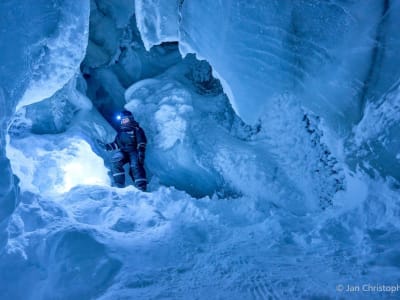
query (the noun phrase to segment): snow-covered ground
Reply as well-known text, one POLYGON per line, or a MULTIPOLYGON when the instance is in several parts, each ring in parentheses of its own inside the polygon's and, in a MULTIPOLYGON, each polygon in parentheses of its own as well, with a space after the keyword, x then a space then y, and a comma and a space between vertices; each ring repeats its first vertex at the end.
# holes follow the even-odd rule
MULTIPOLYGON (((398 224, 398 195, 384 182, 371 181, 367 176, 354 175, 348 180, 354 191, 340 193, 333 207, 322 212, 296 215, 269 202, 246 196, 220 199, 213 197, 194 198, 182 191, 152 184, 152 193, 143 193, 132 187, 119 189, 104 185, 79 185, 64 194, 48 197, 28 192, 22 194, 21 201, 9 224, 10 240, 0 265, 3 297, 11 299, 90 299, 147 299, 164 298, 177 299, 198 298, 225 299, 310 298, 342 296, 335 290, 337 285, 387 284, 396 286, 400 240, 398 224)), ((356 299, 397 298, 397 293, 364 292, 356 295, 356 299)), ((353 298, 351 293, 342 295, 353 298)))
POLYGON ((56 0, 51 6, 44 1, 27 1, 14 6, 9 2, 0 3, 1 24, 11 29, 2 33, 11 43, 4 48, 5 59, 0 75, 5 83, 0 89, 2 131, 0 137, 0 299, 389 299, 398 299, 400 294, 400 212, 398 130, 399 84, 393 51, 398 48, 395 12, 399 4, 382 5, 378 2, 354 3, 306 1, 302 5, 285 2, 207 1, 96 1, 90 1, 83 1, 81 6, 56 0), (115 134, 114 113, 124 107, 132 112, 149 137, 145 161, 149 182, 149 192, 141 192, 128 181, 128 186, 121 189, 112 186, 110 170, 111 154, 100 148, 96 140, 111 142, 115 134), (387 51, 375 49, 371 34, 387 51), (23 22, 19 28, 12 16, 18 15, 23 22), (27 27, 29 17, 37 26, 27 27), (179 53, 197 52, 182 58, 179 53))

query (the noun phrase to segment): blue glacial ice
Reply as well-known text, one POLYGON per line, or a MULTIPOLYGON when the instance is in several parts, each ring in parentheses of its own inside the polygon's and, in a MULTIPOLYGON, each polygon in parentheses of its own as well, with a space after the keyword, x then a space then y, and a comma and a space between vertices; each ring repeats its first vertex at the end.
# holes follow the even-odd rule
POLYGON ((26 1, 22 2, 2 1, 1 6, 1 49, 2 57, 0 77, 0 102, 1 106, 0 117, 1 126, 0 141, 1 145, 0 162, 1 169, 0 196, 0 207, 2 212, 0 216, 0 249, 2 249, 7 239, 5 232, 7 221, 17 202, 18 189, 17 184, 18 180, 12 173, 5 151, 7 125, 17 106, 21 107, 28 104, 34 103, 50 96, 68 82, 79 69, 79 65, 84 56, 88 32, 89 2, 84 0, 80 5, 72 3, 65 3, 59 0, 52 3, 45 1, 26 1))
POLYGON ((397 299, 400 294, 400 164, 399 115, 400 99, 399 23, 400 1, 325 1, 155 0, 29 1, 4 1, 0 3, 1 46, 0 89, 0 299, 168 299, 397 299), (130 180, 125 188, 114 188, 110 169, 112 154, 101 149, 95 141, 111 142, 116 134, 115 113, 123 108, 131 110, 149 138, 145 165, 148 173, 149 193, 140 192, 130 180), (340 291, 348 285, 362 289, 355 292, 340 291))

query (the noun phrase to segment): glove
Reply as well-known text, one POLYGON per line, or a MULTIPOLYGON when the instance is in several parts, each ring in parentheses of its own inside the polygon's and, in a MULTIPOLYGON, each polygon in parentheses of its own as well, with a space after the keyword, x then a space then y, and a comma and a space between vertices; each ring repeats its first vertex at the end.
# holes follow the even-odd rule
POLYGON ((106 144, 102 141, 100 140, 96 140, 99 146, 103 149, 107 151, 111 151, 112 149, 111 145, 110 144, 106 144))
POLYGON ((139 151, 138 154, 138 162, 141 166, 142 165, 144 164, 145 156, 145 152, 143 151, 139 151))

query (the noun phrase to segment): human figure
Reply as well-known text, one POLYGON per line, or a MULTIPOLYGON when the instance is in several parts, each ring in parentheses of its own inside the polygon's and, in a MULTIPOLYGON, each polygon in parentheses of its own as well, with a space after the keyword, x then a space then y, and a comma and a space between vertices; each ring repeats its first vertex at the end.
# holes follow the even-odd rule
POLYGON ((131 112, 124 110, 117 117, 120 123, 120 128, 113 142, 106 144, 100 141, 98 141, 101 147, 108 151, 119 150, 112 156, 112 172, 115 186, 122 188, 125 186, 125 172, 123 166, 127 163, 131 164, 129 173, 137 188, 143 191, 146 191, 147 185, 146 173, 144 168, 145 152, 147 140, 144 131, 135 120, 131 112))

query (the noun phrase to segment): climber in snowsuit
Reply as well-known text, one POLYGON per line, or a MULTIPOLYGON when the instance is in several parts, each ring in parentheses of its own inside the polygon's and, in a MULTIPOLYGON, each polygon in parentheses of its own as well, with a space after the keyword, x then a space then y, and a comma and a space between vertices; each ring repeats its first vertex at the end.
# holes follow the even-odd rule
POLYGON ((146 191, 147 184, 146 173, 144 167, 145 152, 147 140, 144 131, 135 120, 131 112, 124 110, 116 117, 120 122, 120 130, 112 143, 105 144, 100 142, 101 146, 107 151, 119 150, 112 156, 112 170, 114 182, 117 187, 124 187, 125 183, 125 174, 123 166, 127 163, 131 164, 129 173, 135 183, 136 187, 143 191, 146 191))

